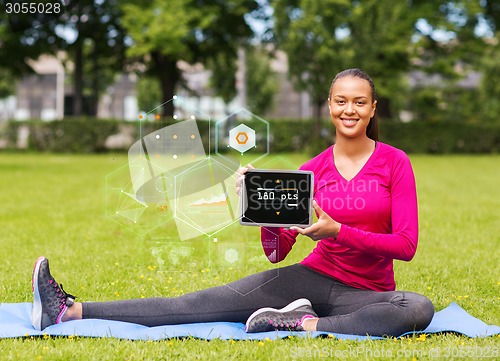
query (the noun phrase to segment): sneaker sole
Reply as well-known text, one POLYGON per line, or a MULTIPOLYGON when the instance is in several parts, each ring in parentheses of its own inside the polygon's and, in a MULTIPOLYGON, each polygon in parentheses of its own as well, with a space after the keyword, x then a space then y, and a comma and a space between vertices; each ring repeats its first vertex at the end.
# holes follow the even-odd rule
POLYGON ((270 311, 273 312, 284 313, 292 311, 303 306, 308 306, 312 307, 312 306, 311 302, 307 299, 304 298, 294 301, 283 308, 279 309, 272 308, 268 307, 266 308, 262 308, 256 311, 249 316, 245 325, 245 330, 248 330, 249 322, 255 317, 262 313, 270 311))
POLYGON ((32 287, 34 298, 32 313, 32 324, 35 329, 41 331, 42 309, 41 300, 39 291, 38 286, 38 275, 41 262, 46 258, 42 256, 37 259, 35 265, 33 272, 32 279, 32 287))

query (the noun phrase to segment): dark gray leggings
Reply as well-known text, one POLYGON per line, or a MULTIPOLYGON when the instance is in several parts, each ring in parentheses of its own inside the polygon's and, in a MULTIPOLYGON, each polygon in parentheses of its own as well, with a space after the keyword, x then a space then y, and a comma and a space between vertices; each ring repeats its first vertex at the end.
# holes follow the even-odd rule
POLYGON ((243 278, 229 284, 186 294, 175 298, 154 298, 92 303, 83 303, 83 318, 94 318, 130 322, 150 326, 219 321, 236 322, 246 322, 247 318, 256 310, 263 307, 281 308, 299 298, 308 298, 320 318, 316 330, 337 333, 380 336, 384 335, 397 336, 409 331, 421 330, 428 326, 434 314, 432 302, 424 296, 415 293, 398 291, 384 292, 356 289, 299 264, 286 267, 270 270, 243 278))

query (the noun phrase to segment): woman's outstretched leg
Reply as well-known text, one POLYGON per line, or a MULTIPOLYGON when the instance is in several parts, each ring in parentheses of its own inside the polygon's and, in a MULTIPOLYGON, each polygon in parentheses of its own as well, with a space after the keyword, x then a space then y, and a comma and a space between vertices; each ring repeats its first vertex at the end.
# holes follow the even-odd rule
POLYGON ((263 307, 275 307, 280 308, 299 298, 307 298, 320 309, 326 307, 332 280, 300 265, 295 265, 266 271, 246 277, 226 285, 207 289, 172 298, 158 298, 138 299, 108 302, 74 303, 74 297, 64 292, 51 275, 47 259, 41 257, 36 262, 33 278, 34 305, 33 310, 33 324, 36 329, 42 329, 56 323, 83 318, 95 318, 136 323, 151 326, 186 323, 223 321, 232 322, 244 322, 256 310, 263 307))

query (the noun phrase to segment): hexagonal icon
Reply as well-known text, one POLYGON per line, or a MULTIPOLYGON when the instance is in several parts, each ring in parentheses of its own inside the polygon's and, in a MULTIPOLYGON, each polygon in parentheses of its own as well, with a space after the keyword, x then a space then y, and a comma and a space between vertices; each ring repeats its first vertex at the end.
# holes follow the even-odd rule
POLYGON ((229 131, 229 146, 234 149, 242 153, 243 153, 250 149, 255 147, 255 131, 249 127, 244 124, 241 124, 234 128, 229 131))
POLYGON ((236 136, 235 138, 238 144, 241 145, 247 144, 247 142, 249 139, 249 138, 246 132, 239 132, 236 136))
POLYGON ((138 182, 137 177, 142 177, 145 172, 137 172, 136 178, 130 179, 130 167, 134 165, 129 164, 121 167, 106 176, 106 213, 107 217, 129 230, 137 234, 142 235, 173 220, 173 212, 165 194, 162 199, 158 198, 155 203, 148 203, 136 193, 133 186, 134 182, 138 182))
POLYGON ((264 157, 269 154, 269 144, 270 140, 269 123, 264 119, 252 113, 245 109, 240 109, 227 117, 215 123, 214 135, 215 139, 215 153, 224 157, 236 151, 242 156, 245 155, 245 162, 251 163, 264 157))
POLYGON ((218 241, 216 242, 212 242, 210 252, 210 269, 218 273, 222 281, 227 282, 233 281, 232 280, 229 275, 225 275, 225 273, 241 269, 245 266, 246 254, 245 243, 239 240, 235 241, 224 235, 224 236, 211 239, 218 241))
POLYGON ((238 162, 229 158, 216 157, 212 156, 188 169, 175 177, 173 189, 168 193, 169 199, 173 199, 175 211, 174 218, 180 238, 184 240, 204 235, 211 236, 238 220, 238 211, 239 197, 236 192, 236 172, 239 166, 238 162))

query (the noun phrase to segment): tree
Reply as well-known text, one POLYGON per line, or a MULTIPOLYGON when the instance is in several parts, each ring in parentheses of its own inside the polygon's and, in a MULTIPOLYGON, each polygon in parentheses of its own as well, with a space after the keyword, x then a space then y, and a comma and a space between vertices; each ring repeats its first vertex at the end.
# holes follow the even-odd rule
POLYGON ((500 106, 497 100, 500 95, 498 88, 498 56, 497 41, 488 34, 494 32, 500 9, 493 1, 480 2, 472 0, 442 2, 440 6, 434 8, 434 14, 428 10, 426 20, 428 29, 420 34, 420 37, 413 47, 416 51, 415 57, 418 61, 418 68, 428 73, 438 76, 440 80, 439 91, 425 91, 428 100, 433 96, 433 107, 418 109, 422 118, 449 119, 456 121, 483 121, 489 119, 496 119, 500 106), (476 88, 466 88, 459 83, 467 76, 481 71, 482 77, 478 92, 476 88), (489 27, 485 32, 484 18, 489 27), (489 104, 485 107, 479 104, 489 104))
POLYGON ((143 76, 138 78, 136 90, 139 109, 147 112, 157 107, 160 103, 162 98, 158 80, 154 78, 147 76, 143 76))
MULTIPOLYGON (((168 102, 173 96, 177 85, 180 79, 180 72, 177 66, 177 61, 182 60, 192 64, 199 62, 207 65, 210 59, 222 56, 235 60, 237 48, 254 34, 244 19, 246 15, 259 10, 258 0, 171 0, 167 1, 159 0, 129 0, 123 2, 122 8, 124 13, 123 24, 127 31, 133 44, 128 50, 128 57, 145 63, 148 69, 148 73, 155 76, 159 79, 163 96, 163 102, 167 102, 163 109, 163 113, 168 116, 173 115, 173 102, 168 102)), ((230 63, 229 59, 224 61, 230 63)))
POLYGON ((321 109, 326 100, 329 87, 334 74, 347 67, 352 56, 345 40, 337 36, 336 32, 342 30, 350 7, 352 2, 345 0, 326 0, 322 1, 308 0, 276 0, 272 2, 274 9, 275 18, 274 37, 276 45, 287 53, 289 66, 289 73, 297 90, 308 92, 311 96, 315 111, 316 120, 314 130, 315 137, 319 137, 320 127, 321 109))
POLYGON ((65 50, 74 64, 73 81, 73 115, 80 115, 84 114, 83 103, 84 94, 88 93, 93 101, 88 110, 89 114, 95 114, 97 109, 97 100, 101 91, 112 82, 114 73, 123 70, 125 46, 125 34, 120 22, 121 12, 118 6, 118 0, 68 0, 66 6, 64 14, 52 25, 51 30, 58 35, 57 50, 65 50), (57 31, 57 27, 62 28, 73 35, 69 37, 65 34, 57 31))
MULTIPOLYGON (((378 115, 389 119, 392 115, 391 100, 396 99, 404 87, 402 78, 410 67, 410 59, 412 39, 416 32, 415 26, 418 19, 434 15, 435 8, 440 5, 434 1, 430 6, 426 1, 419 0, 400 2, 369 0, 348 1, 338 0, 315 1, 311 0, 277 0, 273 2, 276 19, 275 32, 277 45, 284 49, 289 59, 289 68, 297 89, 307 91, 311 94, 316 111, 316 119, 320 118, 320 112, 333 76, 343 69, 360 67, 373 77, 377 86, 378 98, 378 115)), ((315 128, 318 133, 319 119, 315 128)))
POLYGON ((496 0, 487 0, 483 1, 485 11, 485 18, 493 32, 498 31, 498 27, 500 26, 500 3, 496 0))
POLYGON ((15 79, 13 75, 11 73, 9 69, 3 68, 0 67, 0 100, 5 98, 13 94, 15 89, 15 79))
POLYGON ((32 70, 28 63, 28 59, 36 59, 42 53, 48 49, 39 39, 46 35, 39 30, 40 24, 35 24, 25 17, 15 17, 16 14, 8 15, 5 10, 0 13, 0 67, 13 76, 18 77, 25 73, 32 72, 32 70))
MULTIPOLYGON (((236 82, 236 74, 238 67, 237 58, 229 57, 222 53, 218 53, 210 58, 207 63, 207 68, 211 70, 212 72, 210 79, 210 86, 215 92, 216 96, 220 96, 226 105, 232 101, 236 97, 237 93, 235 84, 236 82)), ((227 108, 225 113, 229 113, 227 108)))
POLYGON ((405 2, 401 1, 395 2, 371 0, 356 1, 346 21, 346 27, 349 32, 348 40, 351 57, 349 61, 349 67, 356 67, 365 70, 375 81, 377 93, 377 114, 382 118, 389 119, 394 117, 394 102, 399 103, 398 98, 405 86, 403 78, 410 68, 410 59, 411 39, 415 32, 415 24, 420 17, 425 16, 426 10, 416 2, 405 2))
MULTIPOLYGON (((274 94, 277 92, 278 86, 276 75, 272 70, 270 64, 270 60, 271 54, 260 45, 250 45, 245 48, 246 75, 245 79, 246 83, 246 91, 247 105, 250 111, 256 114, 263 114, 272 107, 274 94)), ((214 89, 216 95, 220 96, 226 104, 230 103, 237 94, 235 86, 238 64, 236 59, 230 58, 220 55, 211 59, 209 63, 209 67, 212 71, 212 75, 210 81, 211 88, 214 89)))
POLYGON ((484 55, 481 69, 482 71, 482 76, 480 86, 480 99, 482 106, 481 105, 479 114, 483 115, 480 121, 486 119, 492 122, 500 122, 499 118, 500 110, 500 64, 498 60, 500 57, 500 46, 497 44, 486 51, 484 55))
POLYGON ((484 16, 494 37, 483 43, 483 47, 484 51, 479 68, 482 74, 481 80, 479 88, 480 92, 480 103, 479 107, 480 111, 476 113, 482 118, 479 121, 486 119, 493 122, 500 122, 499 116, 500 112, 500 65, 498 60, 500 57, 500 3, 495 0, 486 0, 483 2, 484 10, 484 16))
MULTIPOLYGON (((57 54, 61 51, 65 52, 67 59, 74 63, 74 106, 73 113, 81 116, 83 109, 83 95, 86 88, 94 99, 98 98, 99 92, 105 88, 112 79, 111 73, 122 69, 124 49, 124 33, 119 23, 120 13, 117 4, 117 0, 68 0, 57 14, 43 16, 39 14, 11 14, 8 19, 5 13, 0 16, 0 64, 10 69, 17 77, 32 71, 27 61, 31 59, 36 59, 42 54, 57 54)), ((90 113, 95 113, 97 104, 95 102, 90 113)))
POLYGON ((274 95, 278 89, 278 85, 276 73, 271 69, 270 60, 271 55, 265 48, 258 46, 248 48, 246 57, 247 65, 247 102, 251 111, 256 114, 263 114, 273 106, 273 99, 274 95))

